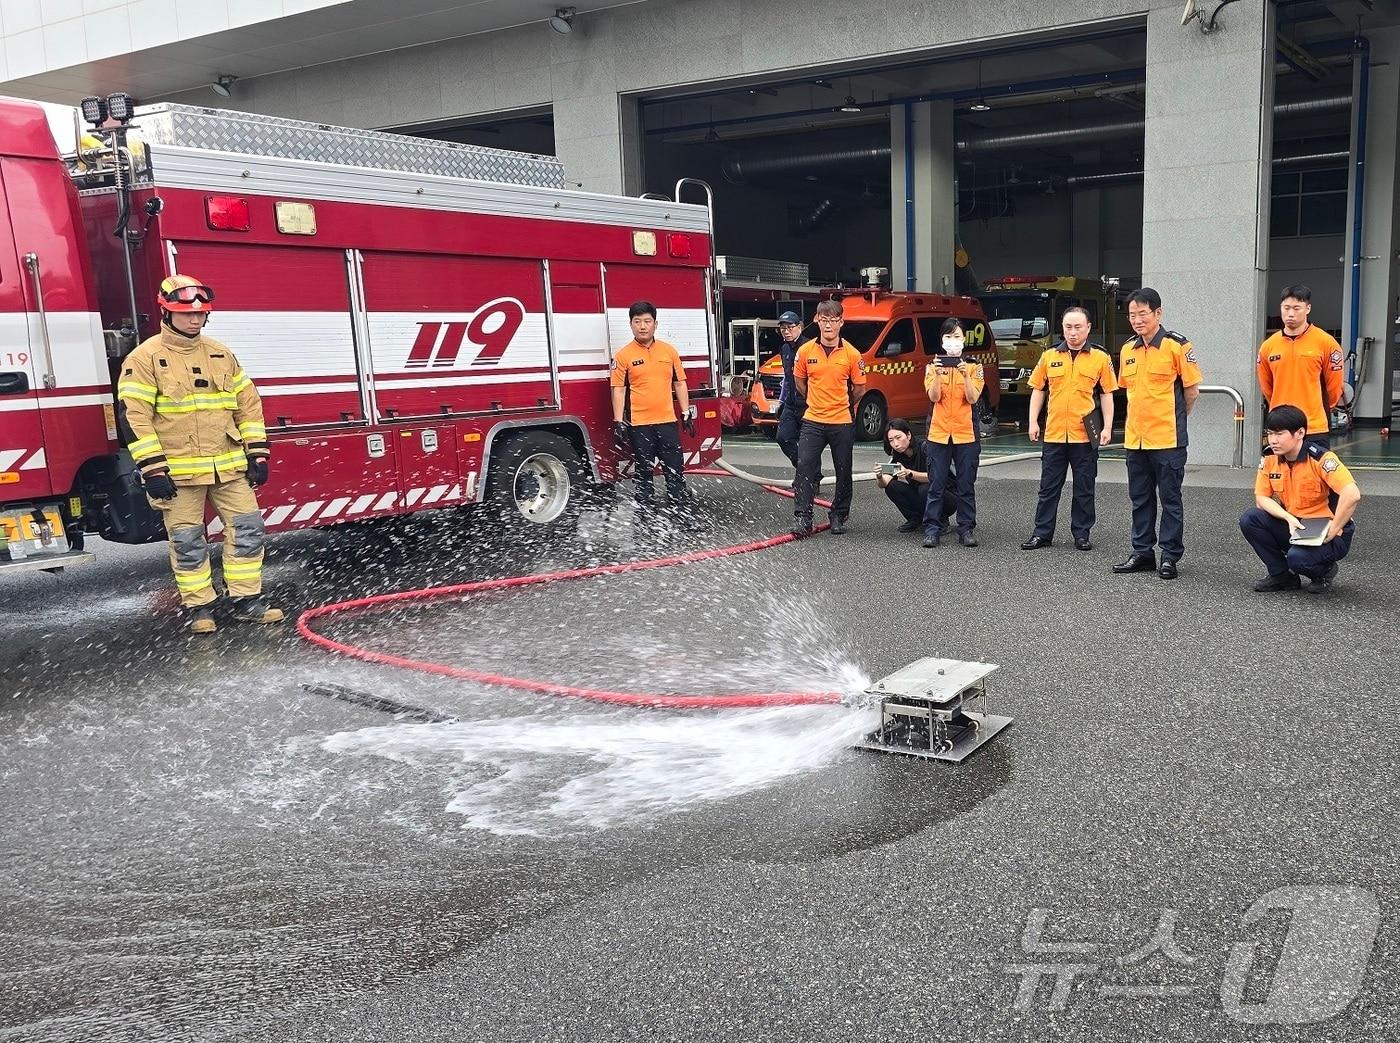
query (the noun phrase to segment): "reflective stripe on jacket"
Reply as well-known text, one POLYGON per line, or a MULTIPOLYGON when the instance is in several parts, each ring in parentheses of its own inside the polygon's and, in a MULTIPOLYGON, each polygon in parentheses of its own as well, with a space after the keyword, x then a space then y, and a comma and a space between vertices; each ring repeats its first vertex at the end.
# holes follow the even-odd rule
POLYGON ((127 447, 144 475, 166 470, 177 484, 206 485, 246 471, 248 456, 270 456, 260 398, 253 384, 227 346, 204 336, 185 338, 167 329, 143 342, 123 362, 116 392, 130 438, 127 447))

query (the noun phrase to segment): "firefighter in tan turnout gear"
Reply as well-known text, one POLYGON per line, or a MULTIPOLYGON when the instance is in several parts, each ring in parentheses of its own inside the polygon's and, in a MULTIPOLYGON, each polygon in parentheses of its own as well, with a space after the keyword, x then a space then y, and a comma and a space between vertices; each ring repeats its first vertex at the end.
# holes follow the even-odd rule
POLYGON ((236 619, 269 624, 283 620, 283 612, 268 606, 260 594, 265 530, 254 489, 268 481, 270 452, 259 395, 230 349, 201 333, 212 309, 214 291, 190 276, 176 275, 162 282, 157 300, 163 317, 161 333, 144 341, 123 361, 118 386, 128 448, 141 473, 150 504, 162 513, 170 542, 170 559, 176 583, 194 633, 213 633, 217 627, 211 608, 216 599, 205 527, 206 501, 211 503, 225 526, 224 579, 236 619))

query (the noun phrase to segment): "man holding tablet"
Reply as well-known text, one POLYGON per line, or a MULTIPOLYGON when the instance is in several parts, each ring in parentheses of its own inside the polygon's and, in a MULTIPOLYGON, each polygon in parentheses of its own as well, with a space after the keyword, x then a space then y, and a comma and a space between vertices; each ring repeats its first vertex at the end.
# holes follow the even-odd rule
POLYGON ((1290 404, 1271 409, 1264 420, 1269 450, 1262 458, 1255 485, 1256 506, 1242 514, 1239 525, 1245 538, 1268 569, 1268 576, 1254 584, 1254 591, 1269 593, 1300 588, 1302 575, 1310 578, 1313 593, 1328 590, 1338 570, 1337 562, 1348 554, 1354 531, 1353 514, 1362 495, 1350 472, 1334 453, 1308 440, 1308 419, 1303 410, 1290 404))

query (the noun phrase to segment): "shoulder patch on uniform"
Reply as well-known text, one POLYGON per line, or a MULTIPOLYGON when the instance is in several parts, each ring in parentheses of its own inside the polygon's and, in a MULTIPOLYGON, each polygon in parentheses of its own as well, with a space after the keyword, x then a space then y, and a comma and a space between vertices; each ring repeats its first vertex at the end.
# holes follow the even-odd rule
POLYGON ((1335 472, 1340 466, 1340 460, 1334 455, 1329 453, 1322 459, 1322 471, 1329 473, 1335 472))
POLYGON ((1194 364, 1198 362, 1197 354, 1193 346, 1184 353, 1185 360, 1194 364))
POLYGON ((1315 443, 1309 442, 1306 447, 1309 455, 1316 459, 1322 458, 1328 451, 1315 443))
POLYGON ((1177 332, 1164 328, 1163 332, 1165 336, 1170 338, 1183 345, 1190 342, 1190 338, 1177 332))
POLYGON ((857 358, 858 371, 863 374, 866 373, 867 369, 865 361, 863 357, 857 358))

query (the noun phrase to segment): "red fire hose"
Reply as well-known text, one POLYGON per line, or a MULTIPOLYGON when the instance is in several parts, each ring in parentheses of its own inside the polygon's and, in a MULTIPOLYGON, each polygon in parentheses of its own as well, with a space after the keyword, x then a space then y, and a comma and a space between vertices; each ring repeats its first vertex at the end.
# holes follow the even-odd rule
MULTIPOLYGON (((390 654, 334 640, 315 631, 310 624, 316 619, 402 603, 465 597, 475 593, 675 566, 753 552, 792 542, 799 537, 784 534, 752 542, 648 560, 396 592, 325 605, 304 611, 297 619, 297 632, 306 640, 337 653, 370 662, 502 687, 611 704, 682 709, 767 707, 839 703, 840 692, 781 692, 686 695, 612 691, 567 685, 476 670, 390 654)), ((724 470, 702 469, 688 472, 693 475, 729 477, 724 470)), ((761 486, 768 492, 791 497, 793 492, 770 484, 761 486)))

